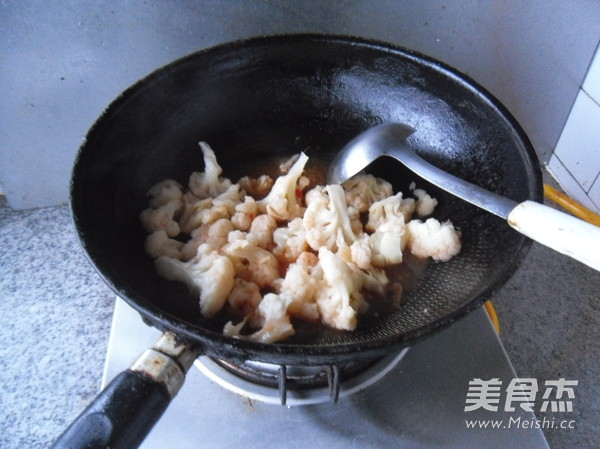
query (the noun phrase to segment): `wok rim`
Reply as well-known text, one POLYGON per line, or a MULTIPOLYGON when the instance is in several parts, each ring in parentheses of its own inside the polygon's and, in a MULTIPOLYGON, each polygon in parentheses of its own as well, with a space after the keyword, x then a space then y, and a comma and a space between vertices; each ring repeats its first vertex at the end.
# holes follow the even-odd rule
POLYGON ((139 313, 146 324, 151 325, 162 331, 171 331, 187 342, 201 346, 206 355, 231 359, 247 359, 275 363, 296 363, 321 364, 342 362, 359 357, 375 357, 384 355, 395 349, 412 344, 449 326, 486 302, 509 280, 522 263, 533 242, 524 236, 512 259, 490 285, 459 308, 427 325, 411 331, 387 337, 367 341, 328 345, 302 344, 290 344, 285 341, 269 344, 228 337, 197 325, 193 325, 171 314, 136 292, 132 294, 119 286, 102 269, 86 243, 85 231, 80 225, 74 199, 77 189, 78 166, 85 155, 88 142, 99 132, 114 111, 131 96, 168 70, 207 54, 233 51, 241 47, 312 41, 334 43, 378 50, 430 66, 456 79, 482 97, 506 122, 524 151, 524 159, 528 164, 527 171, 535 177, 529 184, 534 187, 530 200, 541 202, 543 198, 542 177, 538 157, 530 140, 521 126, 507 108, 492 94, 469 76, 441 61, 405 47, 378 40, 348 35, 308 33, 295 33, 245 38, 223 43, 196 51, 159 67, 130 86, 109 103, 87 132, 75 158, 70 183, 69 205, 73 224, 85 256, 111 290, 139 313))

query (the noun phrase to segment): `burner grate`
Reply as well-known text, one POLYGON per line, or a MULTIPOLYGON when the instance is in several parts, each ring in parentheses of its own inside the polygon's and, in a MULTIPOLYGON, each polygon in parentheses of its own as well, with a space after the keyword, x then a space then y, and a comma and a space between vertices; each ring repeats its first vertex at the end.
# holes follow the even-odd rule
POLYGON ((218 359, 211 359, 216 363, 228 371, 245 380, 256 384, 278 389, 280 401, 283 406, 287 403, 288 390, 296 390, 313 389, 327 387, 330 400, 334 403, 338 402, 341 383, 346 380, 368 369, 376 363, 379 359, 341 364, 314 366, 282 365, 251 361, 239 363, 218 359))

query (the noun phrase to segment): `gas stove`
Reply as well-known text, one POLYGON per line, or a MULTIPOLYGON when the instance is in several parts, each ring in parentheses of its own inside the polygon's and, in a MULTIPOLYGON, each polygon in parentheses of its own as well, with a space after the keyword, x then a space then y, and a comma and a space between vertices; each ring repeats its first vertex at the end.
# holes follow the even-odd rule
MULTIPOLYGON (((509 413, 500 407, 494 412, 484 409, 464 411, 470 380, 498 378, 507 383, 517 376, 484 309, 480 308, 450 327, 408 348, 393 352, 357 374, 341 382, 337 401, 332 401, 330 391, 325 387, 287 391, 284 406, 278 389, 244 380, 223 364, 206 357, 200 357, 188 373, 185 384, 141 446, 145 449, 172 447, 182 449, 203 447, 216 448, 257 448, 274 447, 290 449, 312 447, 334 449, 394 447, 399 448, 506 448, 511 447, 548 448, 542 431, 534 426, 513 426, 508 423, 535 422, 534 414, 519 407, 509 413), (490 421, 505 423, 497 428, 471 428, 467 422, 476 423, 490 421)), ((139 355, 158 340, 161 332, 145 325, 138 314, 121 299, 117 298, 108 348, 103 383, 103 387, 121 371, 128 368, 139 355)))

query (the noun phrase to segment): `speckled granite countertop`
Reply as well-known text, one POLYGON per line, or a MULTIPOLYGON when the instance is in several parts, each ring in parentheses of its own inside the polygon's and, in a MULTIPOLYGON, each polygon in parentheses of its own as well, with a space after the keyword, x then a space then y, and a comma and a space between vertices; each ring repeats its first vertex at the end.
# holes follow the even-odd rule
MULTIPOLYGON (((90 266, 81 252, 71 223, 68 208, 63 206, 22 212, 13 212, 0 199, 0 336, 3 343, 0 347, 0 445, 3 449, 46 448, 55 439, 94 397, 100 386, 115 297, 90 266)), ((572 412, 566 418, 574 421, 575 429, 550 429, 545 432, 551 448, 588 448, 596 446, 600 428, 600 273, 534 243, 522 267, 493 299, 500 318, 502 341, 519 377, 534 378, 541 382, 562 378, 579 380, 572 412)), ((562 418, 561 414, 554 413, 551 417, 562 418)))

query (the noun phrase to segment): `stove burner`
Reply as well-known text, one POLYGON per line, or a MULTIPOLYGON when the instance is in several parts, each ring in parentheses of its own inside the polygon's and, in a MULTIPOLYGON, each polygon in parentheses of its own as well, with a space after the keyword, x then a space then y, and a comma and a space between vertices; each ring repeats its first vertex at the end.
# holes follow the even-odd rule
POLYGON ((239 363, 205 357, 200 358, 194 363, 205 375, 218 384, 242 396, 268 403, 287 405, 302 405, 337 401, 340 397, 344 397, 370 386, 390 371, 402 358, 409 348, 398 351, 380 359, 339 365, 311 366, 289 365, 281 365, 250 361, 239 363))
POLYGON ((279 389, 281 403, 285 405, 288 390, 328 387, 329 397, 334 403, 338 401, 341 382, 367 369, 378 360, 373 360, 349 363, 338 365, 305 366, 293 365, 278 365, 253 361, 248 361, 237 363, 225 360, 212 359, 218 364, 234 374, 248 381, 269 387, 279 389))

